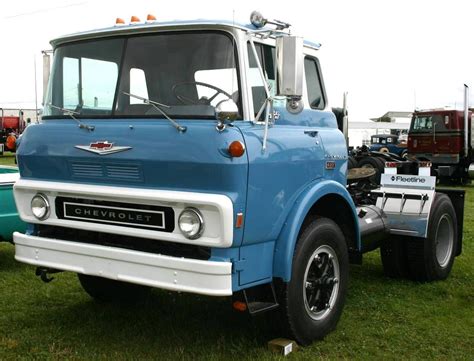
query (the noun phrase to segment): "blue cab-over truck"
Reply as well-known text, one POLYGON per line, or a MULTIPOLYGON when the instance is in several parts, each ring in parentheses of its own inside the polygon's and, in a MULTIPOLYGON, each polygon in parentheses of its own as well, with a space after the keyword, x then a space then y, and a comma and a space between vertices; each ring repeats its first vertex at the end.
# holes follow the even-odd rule
POLYGON ((304 346, 334 330, 342 312, 348 287, 349 262, 360 263, 364 253, 380 247, 385 274, 425 281, 445 279, 450 273, 455 258, 462 250, 463 191, 437 191, 427 163, 387 164, 380 188, 367 190, 362 176, 349 176, 346 142, 329 105, 318 58, 319 45, 289 34, 287 23, 265 20, 259 13, 252 13, 250 26, 221 21, 146 22, 123 25, 65 36, 52 41, 54 56, 41 124, 28 126, 21 139, 17 153, 20 175, 13 191, 21 219, 29 224, 26 233, 14 233, 17 261, 37 266, 37 275, 47 282, 50 274, 60 271, 75 271, 85 291, 100 301, 133 301, 152 288, 234 298, 234 307, 255 314, 266 311, 279 313, 283 332, 304 346))

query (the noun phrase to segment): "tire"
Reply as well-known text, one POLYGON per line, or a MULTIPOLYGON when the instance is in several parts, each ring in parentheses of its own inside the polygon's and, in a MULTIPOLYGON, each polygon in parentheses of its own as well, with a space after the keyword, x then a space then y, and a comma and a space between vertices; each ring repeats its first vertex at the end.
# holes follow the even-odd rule
POLYGON ((118 303, 134 303, 146 297, 150 291, 149 287, 113 280, 105 278, 87 275, 78 273, 78 279, 85 292, 89 294, 94 299, 100 302, 105 302, 109 303, 113 302, 118 303))
POLYGON ((405 237, 399 236, 391 236, 391 237, 383 241, 381 245, 380 250, 381 259, 383 267, 384 274, 388 277, 393 278, 403 278, 409 276, 409 270, 407 250, 407 241, 405 237))
POLYGON ((424 282, 446 279, 450 273, 452 268, 456 251, 457 233, 457 221, 454 208, 448 196, 441 193, 436 193, 434 201, 431 208, 431 212, 429 220, 427 238, 418 238, 412 237, 407 244, 410 277, 414 280, 424 282))
POLYGON ((371 168, 375 169, 376 173, 371 179, 374 183, 379 184, 380 184, 381 174, 383 173, 385 164, 382 160, 376 157, 372 157, 368 156, 363 158, 358 162, 358 167, 363 168, 371 168))
POLYGON ((334 221, 326 218, 318 218, 306 226, 299 237, 293 257, 291 281, 283 284, 280 296, 281 311, 283 320, 284 332, 290 337, 302 345, 307 345, 317 339, 322 339, 335 328, 344 307, 348 284, 348 271, 349 267, 347 246, 343 234, 334 221))
POLYGON ((354 157, 350 156, 349 155, 348 162, 348 169, 356 168, 357 166, 357 162, 354 157))

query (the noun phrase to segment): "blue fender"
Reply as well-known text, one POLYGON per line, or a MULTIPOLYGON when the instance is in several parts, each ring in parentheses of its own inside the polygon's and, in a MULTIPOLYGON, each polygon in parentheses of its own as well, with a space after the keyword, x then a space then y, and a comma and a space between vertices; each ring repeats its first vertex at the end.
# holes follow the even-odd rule
POLYGON ((303 222, 306 216, 314 204, 323 197, 329 195, 335 195, 340 196, 351 210, 354 218, 355 232, 358 249, 360 250, 361 246, 357 215, 355 206, 346 188, 341 184, 332 180, 324 180, 326 181, 317 180, 309 185, 300 195, 291 210, 276 242, 274 257, 273 269, 274 277, 280 277, 287 283, 291 278, 291 274, 293 255, 298 236, 303 222))

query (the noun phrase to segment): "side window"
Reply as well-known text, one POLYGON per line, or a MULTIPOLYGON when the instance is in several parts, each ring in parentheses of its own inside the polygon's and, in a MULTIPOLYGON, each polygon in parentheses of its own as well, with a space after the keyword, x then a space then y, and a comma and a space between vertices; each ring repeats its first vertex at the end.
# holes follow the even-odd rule
POLYGON ((67 109, 75 109, 80 102, 79 96, 80 92, 79 69, 79 59, 75 58, 64 57, 63 60, 63 107, 67 109))
MULTIPOLYGON (((259 72, 256 60, 250 43, 248 43, 249 71, 248 78, 252 91, 254 114, 256 116, 266 100, 266 95, 264 85, 259 72)), ((270 93, 274 96, 276 93, 275 54, 275 48, 270 46, 258 43, 254 43, 258 58, 270 87, 270 93)), ((263 112, 259 120, 263 120, 263 112)))
POLYGON ((325 105, 325 101, 321 81, 319 71, 318 63, 316 59, 311 57, 305 57, 304 64, 306 80, 308 97, 309 104, 311 108, 316 109, 324 109, 325 105))
MULTIPOLYGON (((145 74, 143 70, 138 68, 130 68, 130 93, 139 96, 143 98, 149 99, 147 86, 145 74)), ((130 97, 130 104, 143 104, 143 101, 137 98, 130 97)))

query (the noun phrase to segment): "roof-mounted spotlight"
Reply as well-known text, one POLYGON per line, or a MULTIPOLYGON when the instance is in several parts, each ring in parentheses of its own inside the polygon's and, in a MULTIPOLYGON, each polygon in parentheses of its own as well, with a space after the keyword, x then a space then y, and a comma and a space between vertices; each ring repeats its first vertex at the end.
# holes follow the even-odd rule
POLYGON ((266 25, 267 21, 260 12, 256 11, 253 11, 250 16, 250 20, 251 24, 255 26, 257 28, 261 28, 266 25))
POLYGON ((275 25, 277 30, 282 30, 290 27, 291 25, 288 23, 282 21, 276 20, 277 19, 271 21, 263 17, 261 13, 257 11, 253 11, 250 16, 250 20, 251 24, 258 28, 258 29, 263 27, 267 24, 270 24, 275 25))

